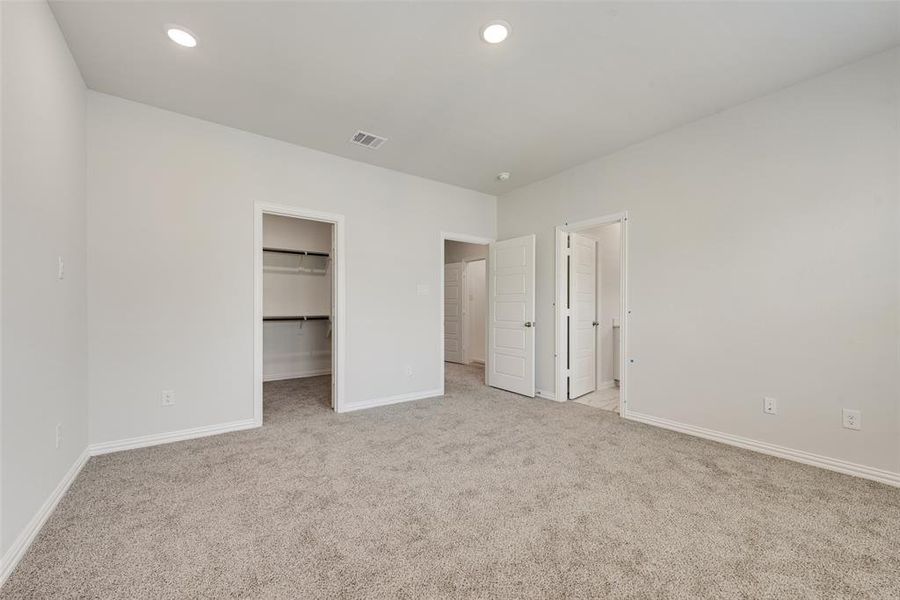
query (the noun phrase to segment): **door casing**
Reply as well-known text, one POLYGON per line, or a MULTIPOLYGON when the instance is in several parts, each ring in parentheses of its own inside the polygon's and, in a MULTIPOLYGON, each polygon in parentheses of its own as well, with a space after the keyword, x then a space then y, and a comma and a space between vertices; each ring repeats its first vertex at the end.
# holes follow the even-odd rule
POLYGON ((561 402, 567 401, 567 369, 568 359, 566 298, 568 282, 566 263, 567 252, 566 241, 569 233, 581 231, 605 224, 621 222, 620 257, 620 342, 619 365, 620 382, 619 401, 619 415, 626 418, 628 414, 629 352, 628 341, 631 312, 628 302, 628 239, 629 219, 627 211, 621 212, 582 221, 562 224, 556 227, 556 281, 555 306, 556 331, 555 340, 555 389, 552 399, 561 402))
POLYGON ((345 220, 343 215, 307 209, 295 206, 256 202, 253 206, 254 227, 253 246, 254 265, 253 352, 253 417, 257 426, 263 426, 263 289, 262 273, 263 269, 263 214, 270 214, 329 223, 333 225, 332 242, 333 250, 332 263, 333 267, 332 312, 332 408, 337 412, 344 412, 344 379, 346 354, 345 299, 345 220))
MULTIPOLYGON (((440 237, 440 246, 438 271, 440 275, 440 293, 435 295, 439 296, 440 312, 439 320, 440 328, 440 352, 439 361, 440 383, 441 395, 445 394, 445 364, 444 341, 444 274, 445 244, 446 240, 483 245, 488 245, 494 242, 495 238, 490 238, 458 233, 446 232, 441 232, 440 237)), ((488 366, 486 356, 485 369, 487 373, 488 366)))

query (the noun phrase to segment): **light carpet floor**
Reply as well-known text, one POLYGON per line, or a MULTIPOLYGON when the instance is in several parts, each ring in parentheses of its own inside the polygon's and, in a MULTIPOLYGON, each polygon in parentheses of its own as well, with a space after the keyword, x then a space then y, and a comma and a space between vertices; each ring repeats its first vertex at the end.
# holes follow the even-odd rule
POLYGON ((16 599, 439 598, 900 598, 900 490, 624 420, 613 413, 578 404, 523 398, 482 386, 480 369, 449 365, 446 397, 339 415, 327 409, 327 377, 265 384, 265 428, 91 458, 0 595, 4 599, 16 599))

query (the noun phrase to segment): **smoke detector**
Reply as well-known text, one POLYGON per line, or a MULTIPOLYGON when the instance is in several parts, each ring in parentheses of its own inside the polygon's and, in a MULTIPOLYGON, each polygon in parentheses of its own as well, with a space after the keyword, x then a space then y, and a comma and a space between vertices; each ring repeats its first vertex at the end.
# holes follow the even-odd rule
POLYGON ((388 139, 377 135, 360 130, 357 131, 350 140, 350 142, 373 150, 377 149, 387 141, 388 139))
POLYGON ((508 172, 500 172, 497 176, 497 180, 502 181, 504 182, 509 180, 510 178, 510 173, 508 172))

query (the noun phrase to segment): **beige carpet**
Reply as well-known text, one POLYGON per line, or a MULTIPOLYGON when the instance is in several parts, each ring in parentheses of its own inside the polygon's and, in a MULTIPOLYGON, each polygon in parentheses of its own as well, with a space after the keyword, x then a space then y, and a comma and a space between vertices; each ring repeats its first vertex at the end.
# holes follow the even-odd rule
POLYGON ((613 413, 578 404, 525 399, 481 386, 478 369, 448 365, 447 397, 337 416, 326 408, 327 378, 265 384, 265 428, 92 458, 0 595, 3 599, 330 598, 900 598, 900 490, 622 420, 613 413))

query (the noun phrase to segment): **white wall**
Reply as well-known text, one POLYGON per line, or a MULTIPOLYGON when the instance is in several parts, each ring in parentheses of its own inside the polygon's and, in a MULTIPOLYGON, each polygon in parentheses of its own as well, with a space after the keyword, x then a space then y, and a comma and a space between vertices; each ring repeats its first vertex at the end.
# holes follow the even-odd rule
POLYGON ((253 404, 253 201, 265 201, 342 214, 346 216, 347 324, 346 402, 351 405, 407 394, 429 393, 440 389, 440 246, 441 230, 493 238, 496 217, 494 197, 352 161, 98 93, 88 92, 88 188, 91 441, 102 442, 252 418, 253 404), (176 390, 176 406, 161 409, 159 395, 162 389, 176 390), (418 284, 424 284, 425 295, 417 295, 418 284))
POLYGON ((269 247, 330 253, 332 242, 332 224, 305 219, 293 218, 279 215, 263 214, 263 245, 269 247), (297 246, 303 244, 302 248, 297 246))
MULTIPOLYGON (((891 471, 900 472, 900 361, 897 356, 900 331, 900 199, 898 173, 900 146, 900 51, 894 50, 723 112, 503 196, 498 205, 499 239, 537 232, 537 322, 553 323, 554 225, 629 210, 628 236, 630 333, 629 410, 891 471), (841 407, 862 409, 862 431, 841 428, 841 407), (764 394, 779 399, 778 416, 761 412, 764 394)), ((538 338, 537 387, 553 390, 553 333, 547 328, 538 338)))
MULTIPOLYGON (((263 314, 267 316, 331 315, 333 265, 328 258, 275 253, 263 253, 263 314), (283 268, 293 268, 306 264, 307 269, 296 272, 285 272, 283 268)), ((326 374, 331 372, 331 349, 330 322, 326 320, 304 322, 294 321, 270 321, 263 324, 263 377, 266 381, 326 374)), ((331 253, 333 226, 329 223, 265 214, 263 218, 263 247, 331 253)))
POLYGON ((0 550, 5 555, 87 446, 87 367, 85 255, 85 87, 49 7, 44 2, 2 3, 2 16, 2 311, 2 520, 0 550), (57 280, 57 257, 64 258, 65 272, 63 280, 57 280), (55 424, 62 423, 62 442, 57 450, 55 424))

